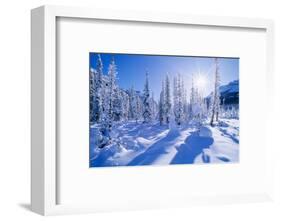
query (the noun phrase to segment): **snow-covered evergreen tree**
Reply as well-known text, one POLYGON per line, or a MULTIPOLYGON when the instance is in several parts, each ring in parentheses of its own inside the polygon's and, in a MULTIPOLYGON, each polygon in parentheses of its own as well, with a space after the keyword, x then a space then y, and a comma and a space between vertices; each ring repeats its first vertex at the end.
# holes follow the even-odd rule
POLYGON ((136 96, 136 105, 135 110, 136 108, 135 117, 134 116, 136 123, 140 120, 142 119, 143 107, 142 103, 142 99, 138 96, 136 96))
POLYGON ((129 119, 131 120, 135 120, 136 110, 136 102, 137 102, 135 90, 133 86, 132 86, 129 91, 129 119))
POLYGON ((182 78, 182 82, 183 96, 183 119, 185 123, 188 119, 188 113, 189 115, 188 110, 187 96, 187 92, 185 86, 184 88, 184 83, 182 78))
POLYGON ((129 109, 130 107, 129 94, 128 94, 124 91, 120 89, 118 90, 120 90, 121 104, 122 105, 121 118, 122 121, 126 121, 129 120, 129 109))
POLYGON ((227 105, 222 105, 220 109, 220 116, 224 118, 235 119, 239 119, 239 109, 237 104, 229 104, 227 105))
POLYGON ((109 78, 108 87, 108 94, 106 94, 106 99, 108 110, 107 108, 106 120, 110 129, 112 126, 113 120, 117 120, 118 119, 121 112, 120 96, 118 90, 118 88, 116 82, 117 68, 115 64, 114 58, 112 58, 112 59, 109 66, 108 73, 108 80, 109 78))
POLYGON ((122 119, 122 109, 123 105, 125 102, 125 100, 123 96, 122 98, 121 91, 118 87, 116 87, 113 98, 113 112, 112 110, 113 121, 121 121, 122 119))
POLYGON ((203 89, 198 87, 201 85, 198 85, 194 84, 194 79, 192 74, 192 84, 191 88, 190 101, 188 111, 189 112, 188 114, 190 123, 198 125, 201 125, 206 118, 208 113, 205 99, 203 97, 202 90, 203 89))
POLYGON ((202 101, 203 109, 203 118, 206 119, 207 119, 208 115, 209 117, 208 108, 207 99, 205 98, 203 98, 203 103, 202 101))
POLYGON ((165 113, 164 100, 164 93, 165 95, 164 86, 164 82, 162 82, 162 89, 160 95, 159 104, 158 111, 159 109, 158 113, 160 125, 163 125, 164 123, 165 114, 164 111, 165 113))
POLYGON ((151 115, 150 98, 150 92, 149 85, 148 72, 146 72, 146 76, 144 88, 143 95, 143 122, 146 123, 151 122, 151 115))
POLYGON ((102 107, 103 103, 102 98, 103 98, 102 93, 103 81, 102 83, 103 70, 103 66, 102 62, 101 57, 102 56, 98 55, 97 66, 97 70, 92 72, 93 86, 93 95, 92 100, 93 98, 92 105, 92 122, 93 122, 97 123, 101 121, 103 112, 103 108, 102 107))
POLYGON ((174 111, 175 121, 177 125, 181 125, 184 121, 184 114, 183 97, 184 95, 183 90, 183 86, 182 82, 181 77, 180 75, 174 77, 174 111))
POLYGON ((165 118, 164 120, 166 124, 169 124, 170 122, 171 106, 172 108, 171 100, 170 85, 170 81, 168 75, 166 75, 165 83, 164 98, 164 114, 165 118))
POLYGON ((214 124, 215 119, 217 121, 218 121, 220 105, 220 94, 219 90, 220 84, 220 76, 219 71, 218 60, 219 59, 215 58, 215 76, 214 89, 212 103, 211 119, 210 124, 212 127, 214 124))
POLYGON ((95 123, 94 110, 94 99, 96 91, 95 84, 95 82, 96 70, 95 70, 92 68, 90 68, 89 77, 90 84, 89 89, 90 94, 89 98, 90 108, 90 123, 93 124, 95 123))
POLYGON ((191 90, 190 97, 189 112, 189 120, 192 121, 194 117, 194 109, 195 101, 196 97, 195 99, 195 93, 194 82, 193 73, 192 75, 191 90))
POLYGON ((157 109, 157 105, 154 99, 154 94, 152 91, 152 95, 150 101, 151 105, 150 103, 151 108, 151 112, 152 120, 155 120, 156 116, 157 109))

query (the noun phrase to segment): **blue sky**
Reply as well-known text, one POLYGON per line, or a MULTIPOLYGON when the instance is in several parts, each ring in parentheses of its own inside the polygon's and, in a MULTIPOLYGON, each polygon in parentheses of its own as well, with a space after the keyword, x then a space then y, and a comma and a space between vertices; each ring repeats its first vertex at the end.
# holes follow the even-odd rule
MULTIPOLYGON (((126 54, 116 54, 100 53, 102 60, 104 74, 107 74, 109 63, 113 55, 117 66, 118 75, 117 73, 118 84, 121 88, 128 89, 133 85, 136 90, 142 91, 143 89, 145 78, 145 72, 148 71, 149 77, 150 88, 153 93, 155 98, 158 100, 161 89, 161 83, 167 73, 170 78, 171 83, 175 75, 179 74, 183 77, 185 86, 189 95, 191 85, 192 73, 195 79, 197 79, 199 75, 201 79, 204 79, 204 87, 202 84, 202 92, 205 97, 210 94, 213 88, 214 74, 214 58, 208 57, 169 56, 148 55, 126 54)), ((235 80, 239 79, 239 58, 218 58, 219 65, 219 69, 221 81, 221 86, 235 80)), ((90 67, 96 68, 97 58, 97 53, 90 53, 90 67)))

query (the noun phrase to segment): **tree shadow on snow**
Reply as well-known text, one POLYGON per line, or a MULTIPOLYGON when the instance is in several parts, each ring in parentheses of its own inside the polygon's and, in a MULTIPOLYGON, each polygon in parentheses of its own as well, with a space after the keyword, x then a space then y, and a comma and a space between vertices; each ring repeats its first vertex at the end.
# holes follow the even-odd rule
POLYGON ((148 124, 137 123, 131 122, 127 124, 117 127, 119 131, 120 135, 125 135, 131 137, 143 137, 146 139, 151 139, 158 135, 160 133, 168 129, 169 128, 165 125, 159 125, 159 123, 148 124))
POLYGON ((175 131, 171 130, 166 136, 159 140, 151 146, 143 153, 134 158, 134 159, 127 164, 128 166, 145 165, 152 165, 154 161, 158 159, 161 155, 170 153, 166 150, 165 146, 166 147, 169 148, 174 142, 174 140, 178 138, 180 135, 181 134, 177 131, 175 131))
POLYGON ((185 143, 181 145, 178 149, 178 152, 172 160, 170 164, 193 164, 196 157, 197 156, 201 153, 203 149, 209 148, 209 146, 213 144, 214 140, 212 137, 203 137, 199 136, 198 131, 194 132, 192 132, 191 135, 186 138, 185 143))
POLYGON ((239 144, 239 139, 238 139, 233 135, 227 132, 227 130, 223 129, 219 129, 223 134, 221 135, 228 137, 234 141, 235 143, 239 144))

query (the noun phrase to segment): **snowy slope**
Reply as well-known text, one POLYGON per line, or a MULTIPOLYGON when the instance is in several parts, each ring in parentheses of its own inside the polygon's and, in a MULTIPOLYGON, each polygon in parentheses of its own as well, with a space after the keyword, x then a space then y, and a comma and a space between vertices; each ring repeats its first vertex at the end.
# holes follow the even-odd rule
POLYGON ((214 163, 233 162, 239 162, 239 121, 234 119, 225 119, 221 125, 216 127, 208 127, 212 133, 212 137, 214 142, 207 148, 202 151, 202 153, 197 156, 194 163, 204 163, 204 159, 209 159, 209 161, 214 163))
MULTIPOLYGON (((123 124, 116 125, 113 134, 114 134, 113 141, 108 145, 101 149, 92 145, 90 160, 90 166, 98 167, 103 166, 123 166, 127 165, 131 166, 142 165, 156 165, 179 164, 208 163, 214 163, 239 162, 239 129, 238 120, 230 119, 232 120, 224 119, 220 125, 214 127, 204 126, 199 129, 188 126, 172 130, 165 126, 161 126, 157 123, 148 125, 140 123, 130 122, 123 124)), ((95 128, 91 128, 92 133, 95 128)))

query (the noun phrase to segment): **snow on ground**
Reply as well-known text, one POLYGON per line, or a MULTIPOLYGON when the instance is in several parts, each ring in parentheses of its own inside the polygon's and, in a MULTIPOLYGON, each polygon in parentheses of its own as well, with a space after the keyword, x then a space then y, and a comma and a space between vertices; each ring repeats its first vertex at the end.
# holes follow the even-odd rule
POLYGON ((99 148, 95 146, 96 128, 92 126, 91 131, 90 167, 113 166, 123 166, 127 165, 131 166, 142 165, 156 165, 179 164, 208 163, 214 163, 239 162, 239 120, 235 119, 223 119, 217 126, 211 127, 207 125, 200 128, 189 126, 184 126, 180 128, 175 128, 169 129, 168 126, 160 126, 159 123, 150 124, 146 124, 131 122, 115 125, 112 134, 112 141, 103 148, 99 148))
POLYGON ((207 161, 214 163, 235 162, 239 162, 239 121, 233 119, 229 120, 223 120, 219 126, 213 127, 208 127, 212 133, 213 143, 209 147, 204 149, 195 159, 195 163, 204 163, 207 161))

